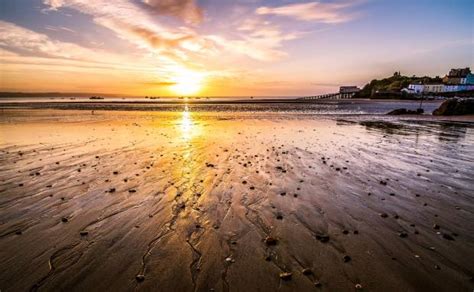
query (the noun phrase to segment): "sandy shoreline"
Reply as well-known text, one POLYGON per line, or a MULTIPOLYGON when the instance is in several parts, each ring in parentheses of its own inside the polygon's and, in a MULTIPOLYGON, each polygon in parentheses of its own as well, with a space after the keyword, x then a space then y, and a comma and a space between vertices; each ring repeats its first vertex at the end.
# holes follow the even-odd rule
POLYGON ((474 128, 471 117, 451 122, 428 117, 350 117, 340 118, 262 113, 141 112, 99 111, 92 115, 86 111, 40 110, 2 110, 0 121, 0 291, 42 290, 192 291, 349 291, 359 287, 367 291, 471 291, 474 287, 474 197, 474 128))

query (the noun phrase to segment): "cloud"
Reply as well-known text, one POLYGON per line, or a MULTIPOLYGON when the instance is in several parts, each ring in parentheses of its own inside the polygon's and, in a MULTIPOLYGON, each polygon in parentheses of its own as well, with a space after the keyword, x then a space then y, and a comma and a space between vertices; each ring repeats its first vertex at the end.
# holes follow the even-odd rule
POLYGON ((174 16, 179 18, 188 23, 192 23, 196 24, 201 22, 203 18, 203 13, 201 8, 197 6, 194 0, 143 0, 143 3, 152 8, 156 13, 161 14, 174 16))
POLYGON ((290 17, 300 20, 307 21, 312 21, 331 24, 346 22, 354 18, 353 14, 347 12, 345 9, 351 7, 358 2, 344 2, 332 3, 311 2, 307 3, 302 3, 292 4, 276 7, 265 7, 265 6, 257 8, 256 13, 259 15, 276 15, 290 17))
POLYGON ((143 83, 144 85, 160 87, 168 87, 173 86, 177 84, 176 82, 168 81, 153 81, 149 82, 145 82, 143 83))
POLYGON ((35 32, 12 23, 0 20, 0 47, 2 50, 0 61, 12 63, 39 63, 43 64, 47 63, 57 66, 64 64, 64 66, 74 66, 106 69, 104 68, 113 69, 142 70, 146 71, 154 68, 149 66, 141 66, 134 57, 124 56, 96 49, 93 50, 73 43, 57 41, 50 39, 47 35, 35 32), (5 55, 4 52, 11 52, 5 55))
POLYGON ((193 1, 182 1, 178 0, 174 1, 153 1, 149 0, 141 6, 134 2, 126 0, 96 0, 92 1, 84 0, 63 0, 59 1, 55 0, 44 0, 43 4, 50 5, 55 5, 50 8, 59 9, 62 7, 67 7, 92 16, 95 23, 109 29, 114 32, 116 36, 152 53, 158 53, 163 56, 173 59, 177 62, 188 62, 190 54, 194 53, 199 54, 205 54, 213 50, 213 44, 198 34, 191 28, 180 26, 178 27, 161 24, 159 19, 154 14, 147 11, 146 7, 151 7, 155 10, 159 10, 165 14, 174 14, 182 16, 191 15, 195 21, 199 10, 193 3, 193 1))
POLYGON ((292 32, 288 33, 283 32, 280 27, 267 21, 265 21, 257 17, 258 18, 247 18, 237 27, 237 31, 242 32, 240 39, 232 40, 222 40, 214 38, 215 41, 221 45, 231 50, 258 60, 265 61, 273 61, 281 59, 287 56, 286 52, 282 51, 283 43, 301 37, 303 33, 292 32))
POLYGON ((170 26, 162 23, 159 18, 153 17, 146 11, 149 6, 157 13, 172 15, 195 22, 200 21, 202 14, 201 10, 192 0, 143 0, 142 6, 127 0, 97 0, 93 1, 83 0, 44 0, 44 4, 51 5, 51 9, 59 9, 64 6, 92 16, 94 22, 111 30, 120 38, 130 42, 147 51, 165 56, 177 62, 188 66, 200 58, 204 60, 217 55, 222 49, 262 61, 270 61, 279 59, 287 55, 281 50, 282 42, 296 38, 295 34, 282 34, 278 27, 265 23, 256 22, 253 26, 249 23, 240 27, 240 38, 229 39, 220 35, 201 35, 192 28, 184 26, 170 26))

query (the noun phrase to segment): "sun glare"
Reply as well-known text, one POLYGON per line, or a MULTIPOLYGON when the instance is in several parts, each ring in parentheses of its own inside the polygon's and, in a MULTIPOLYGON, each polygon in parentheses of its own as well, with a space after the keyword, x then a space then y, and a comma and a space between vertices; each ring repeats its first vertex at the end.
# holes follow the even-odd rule
POLYGON ((202 73, 186 70, 182 70, 177 73, 174 79, 174 84, 171 89, 177 94, 182 95, 192 95, 196 94, 201 90, 204 77, 202 73))

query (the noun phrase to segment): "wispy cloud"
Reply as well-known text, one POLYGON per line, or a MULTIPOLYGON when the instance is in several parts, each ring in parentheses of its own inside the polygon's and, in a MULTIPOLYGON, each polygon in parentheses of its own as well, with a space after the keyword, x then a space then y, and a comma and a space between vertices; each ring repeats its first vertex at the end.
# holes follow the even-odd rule
POLYGON ((287 53, 282 48, 285 41, 293 40, 302 36, 302 33, 290 32, 283 32, 279 26, 257 17, 244 19, 237 27, 237 31, 240 32, 240 39, 224 39, 216 36, 212 36, 211 39, 221 46, 228 50, 239 54, 246 55, 254 59, 262 61, 273 61, 278 60, 287 56, 287 53))
POLYGON ((151 8, 158 14, 169 15, 177 17, 183 20, 188 23, 192 23, 196 24, 201 22, 203 18, 203 12, 201 8, 196 4, 195 0, 143 0, 143 4, 144 3, 151 8))
POLYGON ((72 29, 62 26, 55 26, 47 25, 46 24, 45 29, 53 31, 64 31, 72 33, 76 33, 76 31, 72 29))
POLYGON ((108 69, 150 70, 154 67, 138 65, 135 59, 129 57, 131 56, 124 56, 101 50, 91 49, 72 43, 53 40, 48 36, 16 25, 12 23, 0 20, 0 46, 2 50, 0 61, 12 63, 23 63, 27 62, 34 63, 45 63, 68 66, 86 65, 91 68, 108 69), (9 54, 2 53, 9 52, 9 54))
MULTIPOLYGON (((96 23, 109 29, 114 32, 117 36, 130 42, 135 43, 138 47, 147 49, 156 52, 163 52, 168 55, 178 58, 181 53, 176 50, 185 50, 183 43, 192 39, 198 40, 196 34, 191 30, 184 27, 170 28, 160 24, 152 19, 152 14, 147 13, 146 9, 130 1, 124 0, 109 1, 107 0, 97 0, 93 1, 83 0, 45 0, 43 4, 50 5, 51 9, 57 10, 64 6, 92 16, 96 23)), ((173 13, 181 15, 180 13, 187 13, 190 1, 183 1, 181 10, 178 10, 179 5, 173 6, 165 1, 158 5, 156 1, 147 1, 145 4, 153 8, 153 10, 160 10, 164 13, 173 13)))
POLYGON ((176 62, 190 64, 191 60, 203 59, 215 56, 222 50, 245 56, 262 61, 271 61, 283 58, 287 54, 281 50, 282 42, 297 38, 296 34, 292 33, 285 34, 280 31, 278 27, 270 24, 257 22, 253 24, 249 22, 241 26, 236 30, 241 33, 231 38, 221 35, 201 35, 191 26, 170 26, 157 17, 153 17, 154 13, 176 16, 186 23, 197 23, 202 20, 202 12, 195 2, 190 0, 143 0, 139 3, 125 0, 117 0, 113 1, 103 0, 88 1, 84 0, 44 0, 44 4, 49 5, 51 9, 57 10, 63 7, 71 8, 92 16, 94 22, 111 30, 120 38, 133 43, 140 48, 171 58, 176 62), (148 8, 153 9, 150 15, 148 8))
POLYGON ((315 2, 291 4, 277 7, 267 7, 265 6, 257 8, 256 13, 260 15, 276 15, 290 17, 300 20, 307 21, 312 21, 331 24, 346 22, 354 18, 354 14, 347 11, 347 8, 354 6, 358 1, 353 1, 351 2, 347 1, 345 2, 327 3, 319 2, 315 2))

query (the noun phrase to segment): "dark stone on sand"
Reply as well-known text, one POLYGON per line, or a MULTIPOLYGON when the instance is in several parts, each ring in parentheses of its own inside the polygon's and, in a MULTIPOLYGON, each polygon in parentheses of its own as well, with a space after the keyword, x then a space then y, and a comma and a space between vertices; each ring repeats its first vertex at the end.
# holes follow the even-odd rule
POLYGON ((129 193, 134 193, 137 191, 135 189, 131 189, 130 188, 129 193))
POLYGON ((455 240, 451 235, 444 233, 443 232, 442 237, 447 240, 453 241, 455 240))
POLYGON ((453 98, 446 100, 441 104, 439 108, 433 111, 433 115, 439 116, 462 115, 470 115, 474 114, 474 99, 461 99, 453 98))
POLYGON ((109 191, 109 193, 113 193, 117 190, 114 188, 110 188, 109 191))
POLYGON ((343 258, 343 261, 346 263, 350 261, 351 261, 351 257, 347 255, 346 254, 343 258))
POLYGON ((292 273, 290 272, 283 272, 281 273, 280 274, 280 279, 281 279, 286 281, 291 280, 292 276, 292 273))
POLYGON ((342 233, 346 235, 350 233, 349 232, 348 230, 343 230, 342 233))
POLYGON ((242 184, 245 184, 243 185, 247 184, 247 181, 243 180, 245 181, 242 181, 242 184))
POLYGON ((68 222, 68 218, 64 217, 63 218, 62 216, 61 221, 65 223, 68 222))
POLYGON ((281 196, 285 196, 286 194, 286 192, 281 192, 280 194, 281 196))
POLYGON ((400 232, 399 235, 399 237, 404 238, 405 238, 409 235, 405 232, 400 232))
POLYGON ((321 242, 324 243, 328 242, 330 238, 329 237, 328 235, 316 235, 316 239, 321 242))
POLYGON ((118 171, 114 171, 113 173, 114 175, 118 175, 118 171))
POLYGON ((18 230, 14 233, 17 235, 21 235, 22 233, 22 231, 20 230, 18 230))
POLYGON ((323 285, 318 281, 317 281, 314 283, 315 287, 320 287, 323 285))
POLYGON ((387 185, 387 182, 382 180, 379 182, 381 185, 387 185))
POLYGON ((252 186, 248 188, 251 190, 254 190, 255 188, 256 187, 252 186))
POLYGON ((136 276, 136 281, 139 282, 143 282, 145 280, 145 276, 141 274, 137 275, 136 276))
POLYGON ((305 275, 312 275, 313 273, 314 272, 310 269, 308 268, 306 268, 302 270, 302 273, 305 275))
POLYGON ((387 218, 388 216, 389 215, 385 213, 381 213, 380 216, 383 218, 387 218))
POLYGON ((440 226, 436 224, 434 224, 433 227, 433 229, 438 230, 440 229, 440 226))
POLYGON ((424 110, 420 108, 419 108, 416 110, 408 110, 405 108, 401 108, 390 111, 386 114, 389 115, 403 115, 412 114, 410 115, 417 114, 423 114, 424 110))
POLYGON ((434 265, 434 267, 436 270, 440 270, 441 269, 439 265, 434 265))
POLYGON ((84 236, 88 235, 88 231, 80 231, 80 235, 83 236, 84 236))
POLYGON ((282 220, 283 218, 284 217, 280 214, 279 213, 276 217, 277 220, 282 220))
POLYGON ((264 240, 264 241, 266 244, 266 245, 270 246, 278 244, 277 243, 277 239, 273 238, 274 237, 267 236, 264 240))

